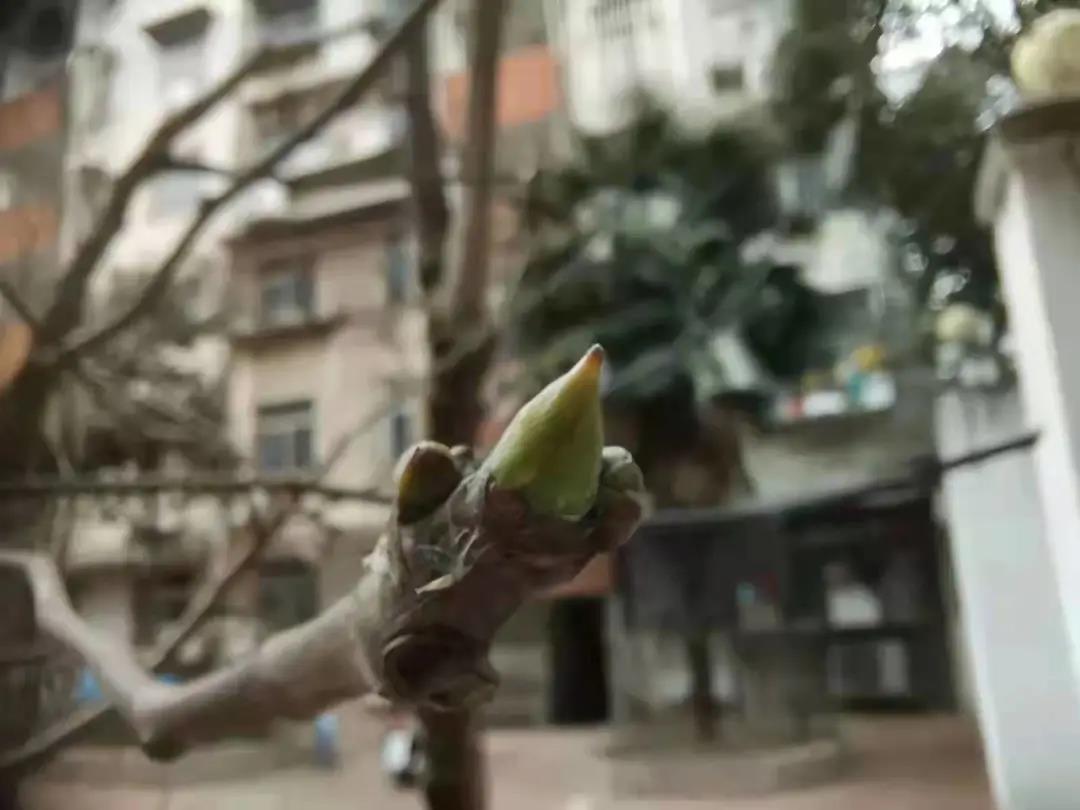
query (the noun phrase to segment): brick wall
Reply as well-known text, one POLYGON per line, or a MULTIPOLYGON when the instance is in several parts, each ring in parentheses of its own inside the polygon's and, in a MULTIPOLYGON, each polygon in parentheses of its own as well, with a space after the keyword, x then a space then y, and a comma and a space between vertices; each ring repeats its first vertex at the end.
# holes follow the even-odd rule
POLYGON ((19 149, 29 144, 59 135, 62 129, 63 119, 63 107, 60 84, 52 84, 44 89, 24 95, 10 101, 0 104, 0 153, 9 152, 19 149))
POLYGON ((59 226, 58 216, 55 207, 48 203, 31 203, 0 210, 0 265, 38 252, 55 243, 59 226))
MULTIPOLYGON (((543 45, 534 45, 521 48, 504 56, 499 65, 497 104, 497 120, 500 128, 508 128, 541 121, 556 111, 562 103, 557 63, 549 48, 543 45)), ((469 96, 469 77, 467 73, 457 73, 446 78, 444 87, 443 124, 451 140, 459 140, 463 136, 469 96)))

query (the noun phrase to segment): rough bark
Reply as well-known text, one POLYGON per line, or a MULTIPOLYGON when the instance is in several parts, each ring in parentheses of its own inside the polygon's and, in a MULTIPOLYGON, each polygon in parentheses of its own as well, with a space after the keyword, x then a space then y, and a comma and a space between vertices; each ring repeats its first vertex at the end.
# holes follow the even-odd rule
POLYGON ((38 630, 78 653, 97 674, 109 697, 152 757, 172 758, 191 748, 236 734, 264 729, 278 719, 306 719, 331 705, 373 690, 392 700, 444 713, 458 712, 490 696, 497 679, 486 656, 495 631, 527 599, 540 590, 572 578, 594 554, 610 550, 628 537, 640 516, 639 493, 615 488, 626 479, 618 462, 604 468, 596 506, 584 520, 574 523, 534 514, 518 494, 495 487, 486 473, 460 469, 460 483, 432 513, 407 526, 395 520, 365 564, 363 576, 353 591, 310 622, 271 638, 249 659, 181 686, 159 684, 136 663, 129 649, 91 628, 72 608, 55 567, 49 558, 26 552, 0 552, 0 567, 21 570, 31 583, 38 630))
MULTIPOLYGON (((483 417, 482 383, 491 362, 494 344, 486 302, 489 283, 491 211, 495 148, 497 71, 506 6, 505 0, 474 0, 469 65, 470 97, 462 157, 462 203, 449 247, 447 243, 446 197, 441 178, 439 145, 431 109, 428 69, 422 41, 416 40, 409 54, 407 99, 411 125, 411 175, 420 246, 419 276, 429 308, 428 332, 432 367, 428 404, 429 435, 447 444, 472 444, 483 417)), ((422 709, 420 716, 432 766, 425 792, 431 810, 482 810, 487 805, 483 756, 478 737, 478 719, 472 711, 436 714, 422 709)))

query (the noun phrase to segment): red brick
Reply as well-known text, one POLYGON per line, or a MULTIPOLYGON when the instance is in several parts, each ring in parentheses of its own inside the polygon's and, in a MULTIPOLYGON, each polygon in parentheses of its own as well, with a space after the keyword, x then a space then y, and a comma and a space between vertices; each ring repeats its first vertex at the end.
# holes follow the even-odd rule
POLYGON ((56 208, 46 204, 28 204, 0 211, 0 264, 35 253, 51 245, 56 241, 58 228, 58 218, 56 208))
POLYGON ((63 119, 63 108, 59 84, 55 84, 43 89, 19 97, 0 105, 0 152, 15 150, 31 143, 55 136, 61 132, 63 119))
MULTIPOLYGON (((504 56, 499 65, 497 105, 497 121, 500 129, 540 121, 557 110, 561 102, 557 62, 547 46, 537 45, 523 48, 504 56)), ((444 126, 451 139, 460 139, 464 132, 469 92, 469 77, 467 73, 458 73, 447 78, 445 85, 444 126)))

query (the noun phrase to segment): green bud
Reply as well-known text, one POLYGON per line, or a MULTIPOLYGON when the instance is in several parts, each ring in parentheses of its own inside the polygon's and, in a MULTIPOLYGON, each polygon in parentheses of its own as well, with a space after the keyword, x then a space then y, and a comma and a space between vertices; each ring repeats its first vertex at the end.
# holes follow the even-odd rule
POLYGON ((551 383, 518 411, 484 464, 498 486, 520 492, 533 509, 543 514, 576 520, 588 512, 595 500, 599 481, 603 443, 603 428, 600 400, 600 379, 604 358, 603 348, 595 344, 571 370, 551 383))

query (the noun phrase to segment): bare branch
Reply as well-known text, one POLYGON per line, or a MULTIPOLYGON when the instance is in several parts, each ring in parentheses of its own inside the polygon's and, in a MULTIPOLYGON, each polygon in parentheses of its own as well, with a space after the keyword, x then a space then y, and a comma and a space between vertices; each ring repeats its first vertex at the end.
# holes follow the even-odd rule
POLYGON ((462 236, 457 245, 459 254, 455 262, 451 306, 456 317, 485 316, 485 304, 488 287, 491 241, 491 209, 496 146, 497 116, 498 63, 507 0, 478 0, 474 5, 472 25, 475 39, 470 64, 470 90, 467 125, 462 160, 462 175, 468 182, 464 185, 463 212, 461 223, 462 236))
POLYGON ((305 40, 277 46, 263 47, 246 58, 229 74, 198 98, 167 116, 146 142, 139 154, 125 172, 116 179, 107 202, 85 239, 79 244, 59 286, 56 297, 42 321, 45 335, 50 343, 61 340, 80 324, 87 283, 113 239, 123 226, 131 200, 141 184, 168 164, 170 150, 177 138, 197 123, 250 77, 269 65, 303 51, 315 44, 331 41, 371 26, 367 18, 305 40))
POLYGON ((199 98, 168 116, 149 139, 134 162, 114 183, 109 199, 85 240, 81 243, 60 284, 57 295, 44 320, 45 333, 50 340, 60 339, 78 325, 89 279, 113 239, 123 226, 131 199, 143 181, 157 172, 175 139, 200 120, 209 111, 228 96, 263 64, 264 52, 259 52, 246 59, 230 74, 199 98))
MULTIPOLYGON (((53 564, 44 557, 16 552, 0 553, 0 564, 21 567, 31 581, 39 627, 80 654, 98 675, 107 693, 153 757, 174 757, 190 746, 265 727, 277 719, 305 719, 330 705, 373 689, 395 700, 453 709, 490 694, 495 678, 485 655, 496 630, 521 603, 539 590, 571 578, 598 552, 608 551, 629 536, 640 515, 638 491, 622 489, 626 460, 605 466, 595 520, 574 524, 533 514, 518 495, 489 486, 484 472, 459 476, 457 488, 440 507, 406 527, 395 523, 365 563, 363 576, 352 592, 312 621, 270 639, 252 658, 179 687, 159 684, 139 666, 127 648, 100 635, 73 611, 53 564)), ((0 769, 24 764, 27 756, 44 754, 40 741, 0 758, 0 769)), ((181 643, 190 624, 180 621, 184 628, 165 644, 172 648, 181 643)), ((79 728, 65 721, 68 735, 79 728)), ((63 738, 48 734, 52 746, 63 738)))
MULTIPOLYGON (((154 666, 159 665, 175 652, 184 641, 194 633, 238 577, 257 559, 261 552, 298 509, 299 501, 295 493, 289 507, 281 509, 268 525, 256 525, 254 541, 228 568, 219 579, 206 583, 193 598, 178 621, 173 633, 163 644, 154 660, 154 666)), ((109 711, 108 704, 79 711, 73 715, 45 729, 16 750, 0 755, 0 772, 10 768, 24 769, 46 757, 59 746, 85 730, 109 711)), ((391 403, 385 403, 367 414, 354 426, 339 437, 314 478, 316 483, 326 476, 341 459, 356 438, 390 413, 391 403)))
MULTIPOLYGON (((377 618, 381 584, 390 572, 389 566, 368 564, 368 574, 355 591, 311 622, 271 639, 254 657, 178 688, 165 687, 140 667, 127 647, 95 630, 73 610, 53 564, 45 556, 0 551, 0 564, 21 565, 32 579, 38 627, 79 654, 99 678, 106 695, 153 755, 167 756, 175 746, 185 747, 263 728, 278 718, 308 718, 327 706, 367 692, 373 684, 370 667, 363 662, 360 635, 365 633, 365 623, 377 618)), ((367 628, 366 635, 374 636, 374 628, 367 628)))
POLYGON ((207 174, 228 178, 235 178, 235 172, 224 167, 212 165, 198 160, 180 158, 174 155, 168 155, 162 161, 159 171, 166 172, 172 171, 177 172, 191 172, 207 174))
POLYGON ((255 182, 268 176, 299 147, 315 136, 338 115, 358 102, 387 70, 391 62, 441 0, 421 0, 387 39, 364 69, 341 89, 337 96, 313 118, 262 159, 237 174, 228 189, 203 202, 198 213, 133 304, 114 320, 82 339, 68 344, 60 352, 60 358, 91 350, 121 333, 149 312, 172 282, 182 262, 202 231, 218 210, 255 182))
POLYGON ((428 44, 424 29, 418 32, 410 41, 406 49, 406 91, 404 101, 409 123, 410 164, 409 169, 411 191, 416 217, 416 228, 419 243, 418 274, 420 284, 426 298, 430 298, 437 292, 443 276, 444 248, 449 221, 449 213, 441 173, 441 149, 439 135, 432 110, 428 57, 428 44))
MULTIPOLYGON (((431 302, 428 327, 432 358, 440 365, 431 379, 428 409, 431 435, 448 443, 472 444, 484 412, 480 390, 494 350, 494 339, 482 340, 475 348, 463 351, 462 327, 488 326, 491 320, 487 305, 490 270, 492 204, 497 121, 498 67, 507 0, 473 0, 469 68, 470 94, 462 158, 463 191, 462 206, 450 246, 450 286, 444 300, 431 294, 443 273, 428 267, 425 289, 431 302), (456 354, 454 362, 445 361, 456 354)), ((485 769, 474 716, 468 711, 447 715, 421 708, 420 717, 433 750, 429 783, 425 787, 426 801, 430 808, 486 808, 485 769)), ((437 146, 425 143, 430 116, 430 99, 420 98, 427 67, 416 57, 410 62, 410 106, 414 128, 414 155, 428 160, 413 166, 413 194, 419 205, 429 208, 428 232, 421 232, 421 257, 430 260, 443 248, 445 225, 435 217, 443 192, 434 188, 431 161, 437 158, 437 146)))
POLYGON ((40 329, 40 321, 33 313, 29 307, 18 293, 14 286, 4 279, 0 279, 0 297, 7 301, 8 303, 23 322, 36 332, 40 329))
POLYGON ((306 476, 235 477, 229 476, 194 476, 174 477, 155 475, 141 476, 135 480, 121 481, 71 475, 59 477, 39 477, 0 481, 0 500, 15 498, 38 497, 50 498, 63 496, 146 495, 162 493, 203 494, 226 496, 260 490, 275 493, 306 494, 319 495, 332 500, 360 501, 378 504, 389 504, 392 500, 390 496, 375 489, 362 489, 328 486, 306 476))

